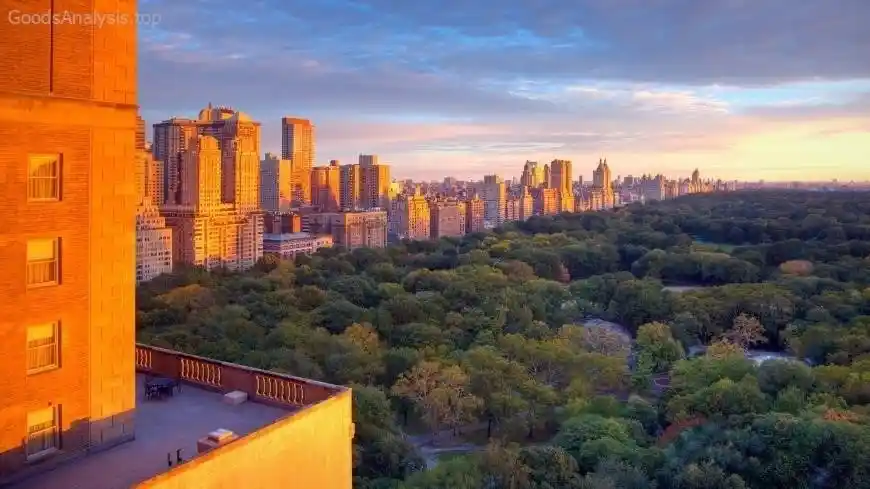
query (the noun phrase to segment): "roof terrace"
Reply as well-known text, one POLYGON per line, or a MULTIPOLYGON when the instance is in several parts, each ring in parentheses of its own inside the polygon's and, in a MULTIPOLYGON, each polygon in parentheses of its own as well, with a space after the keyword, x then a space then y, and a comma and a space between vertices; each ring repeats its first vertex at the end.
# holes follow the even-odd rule
POLYGON ((12 486, 17 489, 117 489, 149 485, 149 479, 185 466, 198 458, 197 441, 218 429, 231 430, 239 439, 211 450, 208 456, 214 456, 269 426, 291 421, 294 415, 345 390, 340 387, 149 346, 136 345, 137 397, 135 440, 61 465, 52 470, 29 478, 12 486), (177 379, 182 383, 181 392, 161 399, 145 399, 145 375, 177 379), (233 406, 225 402, 224 393, 240 390, 248 395, 248 401, 233 406), (177 455, 179 448, 182 462, 178 464, 177 455))

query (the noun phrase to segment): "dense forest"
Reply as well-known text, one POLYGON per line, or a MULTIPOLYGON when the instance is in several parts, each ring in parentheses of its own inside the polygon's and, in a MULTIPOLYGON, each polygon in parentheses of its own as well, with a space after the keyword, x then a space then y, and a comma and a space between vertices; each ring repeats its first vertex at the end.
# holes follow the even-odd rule
POLYGON ((768 192, 699 195, 601 212, 542 217, 458 239, 402 243, 383 249, 327 249, 289 261, 266 258, 245 274, 183 269, 139 287, 137 320, 140 342, 354 387, 355 487, 370 489, 611 489, 870 488, 870 193, 768 192), (774 352, 780 357, 761 362, 752 352, 774 352))

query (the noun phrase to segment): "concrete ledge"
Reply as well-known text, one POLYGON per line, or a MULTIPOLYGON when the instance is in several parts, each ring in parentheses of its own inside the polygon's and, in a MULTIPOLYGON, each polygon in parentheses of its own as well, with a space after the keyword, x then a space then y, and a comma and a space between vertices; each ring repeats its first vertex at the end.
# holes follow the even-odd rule
POLYGON ((238 405, 243 403, 247 401, 248 394, 242 391, 237 390, 228 393, 223 396, 223 402, 230 405, 238 405))

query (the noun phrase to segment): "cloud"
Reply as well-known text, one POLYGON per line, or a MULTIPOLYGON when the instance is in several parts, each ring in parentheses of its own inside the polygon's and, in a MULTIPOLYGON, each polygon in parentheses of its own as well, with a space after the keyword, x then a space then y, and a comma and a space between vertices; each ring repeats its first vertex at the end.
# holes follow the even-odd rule
POLYGON ((801 119, 819 124, 814 138, 841 129, 834 119, 849 119, 850 127, 866 127, 870 105, 870 31, 861 24, 870 14, 870 1, 839 0, 835 8, 823 0, 751 2, 747 0, 514 0, 492 5, 484 2, 361 0, 250 0, 242 3, 226 0, 140 0, 140 11, 160 15, 161 23, 140 28, 140 95, 144 115, 152 122, 174 115, 192 116, 209 101, 240 108, 263 122, 263 149, 275 151, 280 143, 278 121, 284 115, 310 117, 318 126, 318 148, 324 158, 352 159, 357 153, 380 152, 389 160, 430 168, 431 162, 463 157, 463 170, 481 162, 553 158, 596 153, 659 154, 728 152, 750 131, 772 131, 801 119))

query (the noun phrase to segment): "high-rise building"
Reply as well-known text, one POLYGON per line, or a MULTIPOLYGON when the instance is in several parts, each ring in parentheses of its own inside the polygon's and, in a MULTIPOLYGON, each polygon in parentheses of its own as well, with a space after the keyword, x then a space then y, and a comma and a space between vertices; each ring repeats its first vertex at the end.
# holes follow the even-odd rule
POLYGON ((561 211, 560 210, 559 193, 557 189, 549 188, 533 188, 530 191, 533 198, 535 215, 554 215, 561 211))
POLYGON ((524 165, 523 172, 521 178, 521 184, 533 188, 539 187, 545 184, 544 173, 544 169, 537 162, 527 161, 524 165))
POLYGON ((362 207, 362 169, 360 165, 356 164, 340 165, 340 203, 342 209, 354 210, 362 207))
POLYGON ((298 205, 307 205, 311 203, 310 174, 315 162, 316 150, 316 134, 315 127, 310 120, 298 118, 284 117, 282 121, 281 131, 282 135, 282 159, 289 159, 293 164, 293 169, 295 185, 298 189, 298 205))
POLYGON ((136 129, 135 150, 138 152, 145 151, 146 147, 145 120, 137 114, 136 123, 136 129))
POLYGON ((173 230, 173 257, 176 262, 199 266, 209 269, 223 267, 232 270, 242 270, 252 267, 262 255, 263 217, 257 212, 223 201, 222 152, 216 139, 211 136, 198 136, 197 141, 185 152, 181 169, 182 179, 180 191, 181 198, 179 204, 164 206, 163 213, 167 223, 173 230))
POLYGON ((438 239, 442 237, 458 237, 466 234, 466 212, 465 203, 457 201, 453 199, 443 199, 429 202, 430 224, 430 237, 433 239, 438 239))
POLYGON ((269 214, 265 217, 265 233, 278 234, 298 233, 302 231, 302 219, 300 214, 293 212, 287 212, 289 213, 269 214))
POLYGON ((377 248, 385 248, 387 241, 387 211, 362 211, 353 212, 314 213, 306 216, 309 232, 316 234, 331 234, 334 244, 350 250, 362 247, 377 248))
POLYGON ((361 189, 361 193, 362 207, 366 209, 384 209, 388 208, 390 200, 390 188, 391 182, 390 171, 390 167, 379 163, 377 155, 360 155, 361 189))
POLYGON ((550 176, 549 187, 556 189, 563 194, 572 194, 572 165, 571 161, 565 160, 553 160, 550 164, 550 176))
POLYGON ((287 159, 280 159, 272 153, 266 153, 260 165, 260 208, 265 211, 275 213, 286 212, 292 207, 295 193, 291 161, 287 159))
POLYGON ((310 120, 300 118, 284 117, 282 120, 282 158, 291 160, 300 164, 302 168, 309 170, 313 167, 316 160, 316 136, 315 127, 310 120))
POLYGON ((505 209, 507 196, 505 182, 497 175, 486 175, 482 183, 477 184, 474 188, 484 202, 484 219, 486 227, 491 228, 498 226, 504 223, 505 219, 505 209))
POLYGON ((155 203, 162 194, 162 183, 161 176, 158 170, 159 162, 155 161, 150 153, 142 151, 137 151, 136 158, 136 177, 137 199, 136 224, 136 279, 137 283, 148 281, 161 274, 171 272, 173 267, 172 256, 172 230, 168 228, 155 203))
POLYGON ((380 165, 379 155, 367 155, 359 154, 359 165, 364 167, 368 167, 380 165))
POLYGON ((340 210, 340 167, 337 161, 333 161, 330 165, 314 167, 311 173, 311 182, 312 204, 317 207, 323 212, 334 212, 340 210))
POLYGON ((391 211, 389 216, 391 221, 391 232, 401 239, 426 240, 430 238, 430 208, 426 197, 421 193, 420 188, 416 187, 413 194, 407 194, 399 195, 396 200, 391 203, 391 211))
POLYGON ((253 212, 259 209, 260 198, 259 194, 260 162, 258 150, 259 144, 259 131, 256 140, 249 136, 243 137, 237 136, 232 139, 224 151, 222 159, 222 202, 233 203, 236 210, 244 212, 253 212))
MULTIPOLYGON (((5 23, 0 31, 0 176, 0 291, 0 333, 4 347, 0 377, 0 487, 13 478, 43 470, 73 457, 133 439, 136 390, 134 359, 135 218, 136 214, 135 156, 137 113, 136 66, 136 30, 133 23, 97 29, 84 23, 15 25, 7 16, 46 13, 49 3, 1 0, 0 9, 5 23)), ((133 15, 134 2, 108 1, 99 4, 124 15, 133 15)), ((74 2, 56 2, 54 9, 75 9, 74 2)))
POLYGON ((480 232, 485 230, 485 203, 476 192, 466 202, 466 232, 471 233, 480 232))
POLYGON ((506 208, 506 220, 511 221, 524 221, 530 218, 534 212, 534 198, 530 193, 528 187, 522 186, 518 194, 512 195, 507 199, 506 208))
POLYGON ((165 203, 176 204, 180 196, 180 176, 179 171, 184 152, 199 133, 196 121, 189 119, 172 118, 173 119, 159 123, 153 125, 152 146, 152 152, 156 160, 162 162, 164 183, 163 187, 164 193, 158 204, 162 207, 165 203))
MULTIPOLYGON (((350 389, 135 343, 136 197, 152 191, 147 181, 137 184, 136 155, 136 22, 114 22, 99 26, 83 21, 52 25, 17 25, 12 20, 0 33, 0 136, 4 150, 0 152, 0 286, 0 335, 5 349, 0 369, 0 486, 22 489, 117 488, 149 489, 251 487, 284 487, 290 471, 297 486, 348 489, 352 487, 352 394, 350 389), (151 397, 159 385, 160 401, 151 397)), ((124 0, 30 2, 0 0, 1 15, 45 14, 50 6, 80 19, 96 14, 135 18, 137 2, 124 0)))
POLYGON ((601 192, 605 208, 613 207, 615 203, 614 193, 612 185, 612 175, 606 159, 600 159, 597 167, 593 172, 593 187, 601 190, 601 192))
POLYGON ((180 170, 184 153, 197 141, 196 136, 205 135, 214 137, 221 151, 223 182, 221 188, 221 201, 237 204, 239 208, 252 210, 257 208, 259 203, 258 181, 259 177, 260 131, 260 123, 252 120, 248 115, 228 107, 209 105, 200 111, 196 119, 175 118, 154 124, 152 151, 156 160, 164 163, 165 194, 164 203, 168 205, 179 205, 181 181, 182 177, 180 170))

